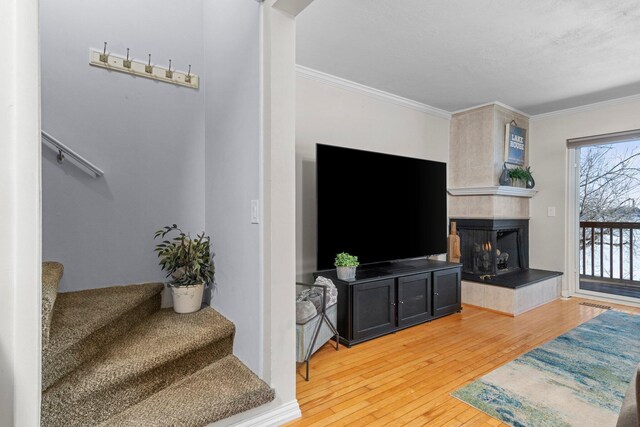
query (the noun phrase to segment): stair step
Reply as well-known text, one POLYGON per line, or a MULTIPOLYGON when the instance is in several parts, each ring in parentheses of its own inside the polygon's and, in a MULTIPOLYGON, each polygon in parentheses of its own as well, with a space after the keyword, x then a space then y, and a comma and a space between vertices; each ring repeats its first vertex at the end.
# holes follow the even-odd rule
POLYGON ((62 264, 58 262, 50 262, 42 262, 42 345, 44 351, 48 346, 49 338, 54 306, 58 292, 59 284, 63 274, 64 268, 62 264))
POLYGON ((104 422, 100 427, 200 427, 265 404, 273 400, 275 396, 274 391, 234 356, 230 355, 204 368, 104 422))
POLYGON ((99 355, 82 365, 43 393, 42 404, 42 426, 86 426, 95 425, 147 398, 183 378, 232 353, 233 339, 236 330, 233 324, 209 306, 196 313, 186 314, 175 314, 172 309, 165 309, 153 314, 122 337, 106 347, 99 355))
POLYGON ((148 316, 160 309, 160 294, 165 285, 158 283, 149 283, 96 289, 58 294, 54 307, 49 336, 49 345, 43 350, 43 391, 65 375, 100 352, 101 348, 123 334, 148 316))

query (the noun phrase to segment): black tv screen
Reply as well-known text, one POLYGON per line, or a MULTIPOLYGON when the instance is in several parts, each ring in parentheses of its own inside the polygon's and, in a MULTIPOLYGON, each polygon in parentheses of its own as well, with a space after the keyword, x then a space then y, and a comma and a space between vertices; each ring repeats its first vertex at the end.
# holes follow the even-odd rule
POLYGON ((337 253, 346 252, 358 256, 361 264, 417 258, 446 252, 447 217, 446 200, 446 163, 325 145, 317 143, 317 269, 331 269, 337 253))

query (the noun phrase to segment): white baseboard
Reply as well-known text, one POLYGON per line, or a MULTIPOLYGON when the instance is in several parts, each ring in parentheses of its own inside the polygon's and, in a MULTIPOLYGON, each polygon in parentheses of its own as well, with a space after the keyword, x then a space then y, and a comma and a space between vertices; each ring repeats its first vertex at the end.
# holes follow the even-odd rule
MULTIPOLYGON (((226 424, 230 427, 276 427, 301 417, 301 412, 297 400, 293 400, 266 411, 234 423, 226 424)), ((219 425, 218 423, 208 425, 213 426, 219 425)))

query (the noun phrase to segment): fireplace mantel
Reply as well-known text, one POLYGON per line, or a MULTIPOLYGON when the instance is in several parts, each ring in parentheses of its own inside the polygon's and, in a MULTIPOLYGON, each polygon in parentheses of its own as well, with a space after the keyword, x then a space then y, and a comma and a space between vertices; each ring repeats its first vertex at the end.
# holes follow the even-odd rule
POLYGON ((491 186, 489 187, 477 187, 455 188, 449 188, 448 193, 453 196, 484 196, 489 195, 518 197, 531 198, 536 194, 538 190, 511 186, 491 186))

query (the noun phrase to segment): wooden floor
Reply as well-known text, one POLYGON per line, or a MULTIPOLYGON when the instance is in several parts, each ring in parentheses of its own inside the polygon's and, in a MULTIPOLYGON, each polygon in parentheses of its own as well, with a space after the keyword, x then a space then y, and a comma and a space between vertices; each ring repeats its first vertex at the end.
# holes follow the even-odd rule
MULTIPOLYGON (((328 343, 311 358, 311 380, 307 382, 303 379, 304 365, 298 365, 297 398, 302 410, 302 418, 286 425, 289 426, 482 426, 503 426, 507 425, 448 395, 453 391, 504 364, 535 347, 554 338, 605 311, 579 304, 588 300, 573 298, 566 301, 558 300, 513 318, 474 307, 465 307, 463 312, 417 326, 349 348, 341 346, 338 352, 328 343)), ((620 311, 640 313, 638 308, 607 304, 620 311)))

